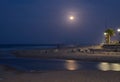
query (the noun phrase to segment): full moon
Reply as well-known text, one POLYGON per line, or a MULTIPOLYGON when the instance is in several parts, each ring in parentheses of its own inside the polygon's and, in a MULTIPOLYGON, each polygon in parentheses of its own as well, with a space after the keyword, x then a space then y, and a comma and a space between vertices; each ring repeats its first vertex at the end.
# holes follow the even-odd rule
POLYGON ((74 20, 74 16, 70 16, 69 18, 70 20, 74 20))

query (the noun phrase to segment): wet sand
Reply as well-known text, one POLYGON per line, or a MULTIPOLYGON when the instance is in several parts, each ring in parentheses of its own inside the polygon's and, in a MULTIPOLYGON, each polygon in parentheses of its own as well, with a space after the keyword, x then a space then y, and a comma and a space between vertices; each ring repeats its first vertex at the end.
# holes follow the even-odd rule
POLYGON ((83 70, 79 71, 49 71, 33 72, 24 72, 14 71, 4 72, 2 76, 2 77, 4 79, 0 80, 0 82, 120 82, 120 72, 106 71, 108 72, 99 71, 83 70))

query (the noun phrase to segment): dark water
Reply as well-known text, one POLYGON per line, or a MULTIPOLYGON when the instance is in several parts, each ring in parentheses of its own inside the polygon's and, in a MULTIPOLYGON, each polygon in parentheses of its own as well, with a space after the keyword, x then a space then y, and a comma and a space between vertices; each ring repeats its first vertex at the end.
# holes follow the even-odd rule
MULTIPOLYGON (((75 44, 77 45, 74 45, 70 44, 72 45, 66 44, 0 44, 0 49, 9 49, 7 50, 11 49, 15 49, 13 50, 18 49, 29 49, 42 48, 42 49, 45 48, 56 48, 69 47, 73 47, 82 46, 80 47, 87 46, 91 46, 94 44, 86 43, 81 43, 81 45, 75 44)), ((93 45, 97 45, 99 44, 95 44, 93 45)))
POLYGON ((84 69, 96 69, 96 64, 98 63, 93 62, 95 63, 91 62, 83 62, 72 60, 59 60, 53 59, 55 60, 51 59, 53 60, 49 59, 35 59, 21 58, 1 58, 0 60, 0 64, 2 64, 16 68, 20 70, 69 70, 69 68, 67 68, 67 66, 74 70, 75 68, 75 70, 84 69), (70 64, 72 65, 69 65, 70 64))
MULTIPOLYGON (((0 49, 3 50, 10 50, 23 49, 35 49, 39 48, 39 49, 52 48, 58 48, 60 45, 54 44, 0 44, 0 49)), ((63 45, 61 45, 61 46, 62 46, 63 45)))
MULTIPOLYGON (((13 56, 11 55, 13 54, 9 54, 9 50, 18 49, 18 46, 17 49, 14 45, 14 48, 8 47, 4 48, 6 47, 0 49, 2 54, 0 54, 0 63, 1 65, 5 65, 16 69, 18 70, 27 71, 34 71, 32 70, 36 71, 49 70, 94 70, 109 71, 120 71, 120 63, 116 63, 102 62, 85 62, 74 60, 68 60, 52 59, 41 59, 25 58, 17 58, 13 56)), ((20 49, 24 49, 26 47, 22 47, 21 45, 20 49)), ((30 49, 30 46, 29 47, 30 49)), ((33 49, 33 46, 32 47, 33 49)), ((38 49, 38 46, 37 47, 38 49)))

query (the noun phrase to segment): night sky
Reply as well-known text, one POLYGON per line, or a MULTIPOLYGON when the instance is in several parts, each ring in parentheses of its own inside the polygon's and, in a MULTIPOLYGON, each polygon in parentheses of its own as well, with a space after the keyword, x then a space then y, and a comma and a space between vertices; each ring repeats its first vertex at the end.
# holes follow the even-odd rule
POLYGON ((58 43, 71 44, 92 43, 98 43, 102 41, 104 36, 103 35, 104 30, 107 28, 113 28, 117 29, 120 25, 120 0, 0 0, 0 44, 26 44, 49 44, 58 43), (71 21, 69 18, 71 15, 75 17, 75 19, 71 21))

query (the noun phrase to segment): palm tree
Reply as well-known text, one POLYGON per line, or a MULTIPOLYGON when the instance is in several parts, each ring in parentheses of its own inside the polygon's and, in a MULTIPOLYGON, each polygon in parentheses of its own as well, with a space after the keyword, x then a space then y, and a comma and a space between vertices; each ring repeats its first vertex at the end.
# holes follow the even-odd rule
POLYGON ((113 29, 109 28, 110 29, 105 30, 106 36, 106 43, 109 44, 110 44, 111 40, 111 37, 115 35, 115 31, 113 29))

